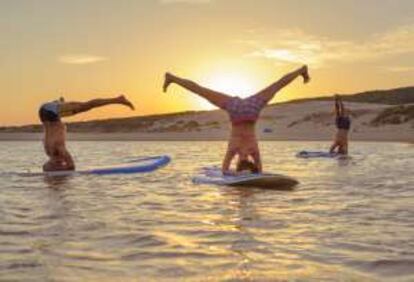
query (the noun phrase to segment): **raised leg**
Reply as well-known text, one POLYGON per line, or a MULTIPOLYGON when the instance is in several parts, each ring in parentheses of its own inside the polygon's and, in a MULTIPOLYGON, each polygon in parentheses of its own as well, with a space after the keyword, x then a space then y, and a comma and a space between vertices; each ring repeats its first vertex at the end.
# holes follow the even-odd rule
POLYGON ((256 97, 260 97, 266 101, 266 103, 270 102, 270 100, 274 97, 277 92, 294 81, 297 77, 302 76, 304 80, 304 84, 305 83, 309 82, 310 78, 308 73, 308 69, 306 65, 292 72, 287 74, 280 79, 254 95, 256 97))
POLYGON ((114 98, 95 99, 85 102, 65 102, 61 104, 60 109, 60 116, 63 117, 72 116, 84 112, 88 111, 92 109, 109 105, 118 104, 126 106, 133 110, 135 109, 133 105, 125 96, 122 95, 114 98))
POLYGON ((204 98, 214 105, 220 108, 224 108, 226 104, 231 98, 231 96, 203 87, 192 81, 187 79, 184 79, 166 72, 165 79, 163 87, 164 92, 166 92, 170 84, 174 83, 200 96, 204 98))
POLYGON ((337 116, 344 116, 345 114, 345 110, 341 97, 339 95, 335 95, 335 111, 337 116))

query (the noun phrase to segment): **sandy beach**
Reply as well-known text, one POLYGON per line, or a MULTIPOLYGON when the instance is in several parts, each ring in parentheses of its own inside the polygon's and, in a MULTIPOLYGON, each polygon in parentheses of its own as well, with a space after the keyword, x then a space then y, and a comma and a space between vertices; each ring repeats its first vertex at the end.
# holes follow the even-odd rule
MULTIPOLYGON (((228 118, 225 112, 220 110, 182 113, 152 117, 141 117, 70 124, 68 126, 68 139, 81 141, 102 140, 112 141, 117 140, 131 141, 162 140, 166 141, 203 140, 226 140, 230 130, 228 118)), ((300 141, 325 140, 331 140, 335 133, 334 116, 331 101, 309 101, 308 102, 277 104, 268 106, 262 113, 257 126, 257 133, 260 140, 296 140, 300 141)), ((384 115, 384 111, 388 110, 392 112, 400 106, 391 106, 368 103, 347 103, 352 112, 352 128, 350 136, 352 140, 365 141, 414 142, 414 122, 403 115, 396 113, 384 115)), ((42 140, 41 128, 36 126, 10 129, 0 132, 0 140, 31 140, 42 140)))

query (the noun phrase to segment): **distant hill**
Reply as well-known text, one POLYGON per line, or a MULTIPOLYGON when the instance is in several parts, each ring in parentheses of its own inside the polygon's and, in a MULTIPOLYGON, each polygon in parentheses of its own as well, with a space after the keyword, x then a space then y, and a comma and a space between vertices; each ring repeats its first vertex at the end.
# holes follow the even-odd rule
MULTIPOLYGON (((227 120, 220 118, 213 118, 213 112, 201 111, 188 111, 188 112, 123 118, 98 120, 94 120, 83 122, 74 122, 66 124, 69 132, 123 132, 138 131, 148 133, 171 132, 180 131, 184 132, 189 131, 197 131, 203 128, 218 128, 221 121, 227 123, 227 120), (203 116, 201 123, 198 117, 203 116)), ((387 90, 377 90, 348 95, 342 95, 344 100, 350 102, 397 106, 410 104, 414 104, 414 87, 406 87, 387 90)), ((386 112, 375 121, 374 124, 385 123, 390 119, 397 121, 400 115, 404 115, 403 120, 407 119, 412 120, 412 107, 403 111, 398 108, 386 112)), ((35 125, 0 127, 0 132, 29 132, 34 133, 42 131, 42 126, 36 123, 35 125)), ((315 101, 330 101, 334 97, 330 96, 295 100, 283 103, 269 105, 269 109, 275 106, 279 106, 315 101)))
MULTIPOLYGON (((340 94, 344 101, 352 102, 367 103, 371 103, 389 105, 398 105, 409 104, 414 103, 414 86, 410 87, 398 88, 386 90, 375 90, 363 92, 355 94, 340 94)), ((333 95, 325 97, 320 97, 305 99, 299 99, 286 102, 287 103, 295 103, 309 101, 327 101, 333 99, 333 95)))
MULTIPOLYGON (((66 123, 69 132, 82 132, 86 133, 91 132, 127 132, 132 128, 135 130, 146 130, 154 125, 161 124, 169 120, 175 120, 181 117, 187 117, 187 116, 200 114, 207 111, 187 111, 178 113, 162 114, 122 118, 105 119, 66 123)), ((42 132, 43 128, 41 124, 32 124, 32 125, 0 127, 0 132, 26 132, 33 133, 42 132)))

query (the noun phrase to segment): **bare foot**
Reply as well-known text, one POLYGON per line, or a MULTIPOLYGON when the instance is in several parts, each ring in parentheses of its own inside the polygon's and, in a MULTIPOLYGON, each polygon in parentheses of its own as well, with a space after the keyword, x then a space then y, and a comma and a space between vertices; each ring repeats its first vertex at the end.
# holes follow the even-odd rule
POLYGON ((135 110, 135 108, 133 104, 123 95, 121 95, 117 98, 119 99, 119 103, 128 107, 132 109, 130 110, 135 110))
POLYGON ((302 76, 304 80, 304 83, 308 83, 310 80, 310 78, 307 65, 304 65, 302 68, 302 76))
POLYGON ((166 74, 165 72, 165 77, 163 87, 163 92, 166 92, 168 87, 172 81, 172 76, 171 74, 167 72, 166 74))

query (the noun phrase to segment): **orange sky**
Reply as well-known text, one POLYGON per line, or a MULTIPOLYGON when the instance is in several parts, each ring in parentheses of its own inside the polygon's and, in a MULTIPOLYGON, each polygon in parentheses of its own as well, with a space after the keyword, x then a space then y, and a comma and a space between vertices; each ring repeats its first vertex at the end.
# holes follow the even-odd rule
POLYGON ((137 111, 132 112, 119 106, 98 109, 68 120, 85 120, 99 118, 139 115, 211 108, 206 102, 174 86, 167 95, 161 92, 163 73, 169 71, 195 80, 211 88, 242 96, 251 94, 277 79, 286 72, 304 63, 309 64, 313 81, 305 86, 298 81, 279 93, 274 102, 298 98, 413 85, 414 67, 414 0, 391 0, 342 1, 338 0, 288 1, 266 0, 257 1, 229 0, 126 0, 114 1, 104 0, 72 1, 34 0, 20 1, 4 0, 0 4, 0 125, 38 123, 37 110, 41 103, 63 96, 68 100, 86 100, 98 97, 111 97, 123 92, 137 105, 137 111))

